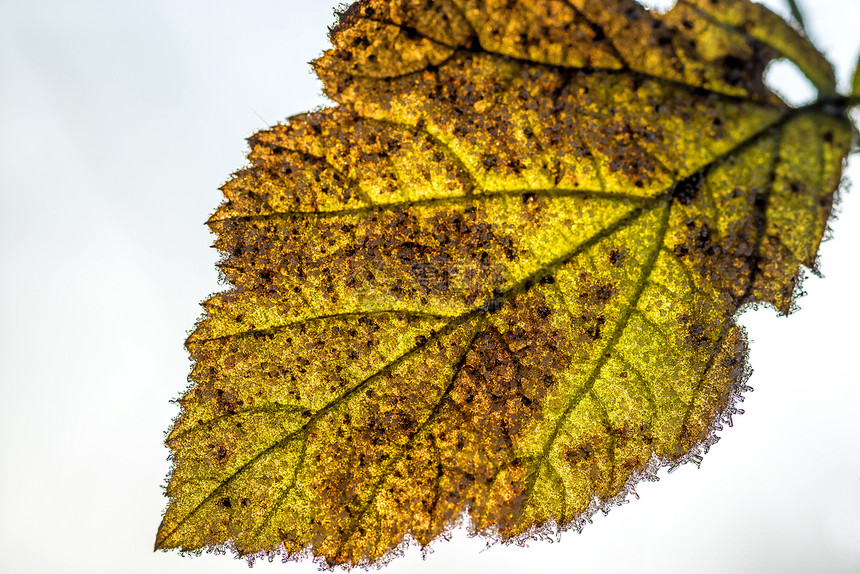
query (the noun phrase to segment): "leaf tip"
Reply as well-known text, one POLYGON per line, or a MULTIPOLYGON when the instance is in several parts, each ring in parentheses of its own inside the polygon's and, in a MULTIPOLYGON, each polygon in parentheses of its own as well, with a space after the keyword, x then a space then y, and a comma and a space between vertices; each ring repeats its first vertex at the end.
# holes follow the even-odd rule
POLYGON ((157 532, 154 543, 153 548, 153 552, 161 551, 170 549, 172 546, 166 543, 168 538, 170 534, 167 530, 165 525, 165 521, 163 520, 160 525, 157 532))

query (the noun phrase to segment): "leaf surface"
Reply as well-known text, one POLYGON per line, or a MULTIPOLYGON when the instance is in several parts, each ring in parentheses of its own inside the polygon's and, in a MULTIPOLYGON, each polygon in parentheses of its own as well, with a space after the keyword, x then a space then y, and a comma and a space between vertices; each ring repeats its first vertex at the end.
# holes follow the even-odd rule
POLYGON ((330 35, 334 47, 313 64, 337 107, 294 117, 250 138, 249 164, 222 187, 226 200, 209 220, 231 289, 204 302, 206 314, 186 343, 194 364, 180 414, 167 438, 175 465, 166 491, 170 500, 155 546, 189 551, 230 546, 240 555, 311 553, 328 564, 367 565, 388 557, 411 538, 424 547, 467 517, 470 530, 505 542, 581 525, 593 512, 625 497, 634 483, 661 467, 695 459, 715 441, 714 433, 733 412, 746 378, 746 340, 734 317, 745 304, 764 303, 789 313, 802 266, 813 267, 853 132, 843 110, 828 100, 798 109, 788 107, 762 84, 763 69, 776 57, 790 57, 824 92, 831 88, 832 69, 806 39, 763 7, 744 1, 681 1, 667 14, 653 14, 629 0, 362 0, 344 11, 330 35))

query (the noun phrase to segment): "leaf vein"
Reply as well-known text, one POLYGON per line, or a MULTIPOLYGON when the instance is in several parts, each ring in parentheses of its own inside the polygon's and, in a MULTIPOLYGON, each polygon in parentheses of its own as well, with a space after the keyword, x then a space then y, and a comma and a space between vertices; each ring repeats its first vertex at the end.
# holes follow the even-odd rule
MULTIPOLYGON (((607 352, 602 353, 592 369, 583 388, 572 397, 559 417, 549 438, 545 441, 543 449, 536 458, 540 466, 546 463, 551 449, 564 423, 569 415, 592 389, 607 360, 608 350, 613 349, 626 327, 632 313, 628 311, 622 315, 612 334, 605 348, 607 352)), ((671 204, 667 203, 664 207, 664 212, 658 233, 659 240, 646 263, 629 304, 631 310, 636 306, 641 295, 645 288, 645 284, 656 263, 660 248, 665 239, 668 227, 668 220, 671 204)), ((534 492, 534 480, 530 480, 527 484, 527 496, 526 505, 530 503, 531 497, 534 492)))

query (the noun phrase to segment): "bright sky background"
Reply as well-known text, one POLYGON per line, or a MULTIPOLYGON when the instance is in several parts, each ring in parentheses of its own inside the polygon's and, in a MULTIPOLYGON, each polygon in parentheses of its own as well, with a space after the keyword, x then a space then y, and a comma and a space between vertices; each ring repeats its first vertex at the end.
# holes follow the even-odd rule
MULTIPOLYGON (((151 550, 164 503, 161 487, 170 465, 161 438, 179 409, 168 401, 185 390, 189 363, 182 342, 201 312, 198 302, 217 289, 213 238, 202 223, 220 202, 219 184, 244 163, 245 137, 290 115, 326 104, 306 62, 323 52, 335 0, 28 0, 0 0, 0 260, 3 272, 0 295, 0 571, 20 574, 243 573, 248 566, 228 556, 183 557, 151 550)), ((438 541, 426 561, 414 547, 387 568, 386 573, 557 572, 591 574, 624 573, 855 573, 860 571, 860 379, 858 372, 860 190, 844 195, 840 217, 833 225, 835 240, 822 246, 821 267, 827 279, 809 278, 799 312, 786 320, 765 309, 742 317, 751 337, 753 374, 745 412, 706 457, 700 470, 690 464, 638 488, 641 498, 595 519, 582 533, 565 533, 557 543, 535 542, 527 548, 491 546, 458 531, 451 542, 438 541)), ((844 87, 860 50, 860 3, 856 0, 806 0, 807 17, 814 39, 835 62, 844 87)), ((258 564, 253 572, 315 573, 315 564, 258 564)), ((785 93, 808 94, 785 72, 777 76, 785 93)), ((855 156, 848 175, 860 186, 860 156, 855 156)))

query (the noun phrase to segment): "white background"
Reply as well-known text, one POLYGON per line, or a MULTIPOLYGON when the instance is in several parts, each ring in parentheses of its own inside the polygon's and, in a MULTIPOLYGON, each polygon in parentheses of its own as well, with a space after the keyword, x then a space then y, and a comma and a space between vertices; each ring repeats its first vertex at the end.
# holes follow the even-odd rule
MULTIPOLYGON (((0 572, 79 574, 246 572, 246 564, 229 556, 185 557, 151 550, 164 503, 161 487, 169 467, 162 435, 179 409, 168 401, 185 389, 189 364, 182 343, 201 311, 197 302, 218 289, 212 237, 202 223, 220 202, 219 185, 244 162, 245 138, 258 129, 325 103, 306 63, 324 50, 334 1, 215 0, 0 0, 0 459, 0 572)), ((799 312, 786 320, 765 309, 742 317, 752 338, 753 394, 698 471, 692 464, 638 488, 641 498, 599 517, 581 533, 565 533, 559 543, 537 542, 525 548, 485 545, 459 531, 450 542, 438 541, 426 561, 414 547, 388 567, 387 572, 522 572, 536 570, 577 573, 847 573, 860 571, 860 405, 858 285, 860 198, 857 191, 845 195, 831 241, 822 246, 821 259, 825 279, 809 278, 799 312)), ((835 62, 844 88, 860 49, 860 1, 809 0, 806 14, 814 38, 835 62)), ((312 572, 317 566, 308 563, 258 564, 255 571, 312 572)), ((801 99, 808 93, 787 74, 776 74, 785 92, 801 99)), ((856 155, 848 175, 860 186, 860 158, 856 155)))

